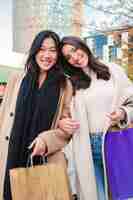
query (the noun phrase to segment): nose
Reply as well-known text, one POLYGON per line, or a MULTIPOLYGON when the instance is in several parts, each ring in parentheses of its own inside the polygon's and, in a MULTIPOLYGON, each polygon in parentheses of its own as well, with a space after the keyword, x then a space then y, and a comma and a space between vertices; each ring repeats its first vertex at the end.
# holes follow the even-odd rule
POLYGON ((50 51, 48 50, 47 49, 44 53, 44 57, 50 57, 50 51))
POLYGON ((78 56, 77 56, 76 52, 71 55, 72 61, 76 62, 78 60, 78 56))

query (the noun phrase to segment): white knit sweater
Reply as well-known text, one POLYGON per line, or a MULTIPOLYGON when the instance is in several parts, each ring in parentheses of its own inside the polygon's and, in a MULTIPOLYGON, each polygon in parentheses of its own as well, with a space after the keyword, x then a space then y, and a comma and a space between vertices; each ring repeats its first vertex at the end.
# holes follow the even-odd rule
POLYGON ((80 91, 79 92, 79 93, 82 92, 84 97, 84 102, 86 106, 86 108, 88 119, 89 128, 88 133, 98 133, 103 132, 104 124, 105 126, 105 121, 108 120, 107 114, 111 112, 111 105, 113 100, 114 92, 113 82, 112 78, 108 81, 98 79, 97 80, 95 76, 91 76, 92 79, 90 87, 84 90, 80 91))

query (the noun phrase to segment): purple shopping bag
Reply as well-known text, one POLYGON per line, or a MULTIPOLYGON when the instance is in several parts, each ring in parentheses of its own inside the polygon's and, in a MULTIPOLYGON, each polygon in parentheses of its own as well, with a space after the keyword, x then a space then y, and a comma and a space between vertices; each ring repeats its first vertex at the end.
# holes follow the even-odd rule
POLYGON ((133 128, 129 128, 125 130, 115 131, 110 131, 106 134, 105 139, 105 158, 107 173, 110 191, 111 191, 113 199, 120 199, 120 200, 133 197, 133 128))

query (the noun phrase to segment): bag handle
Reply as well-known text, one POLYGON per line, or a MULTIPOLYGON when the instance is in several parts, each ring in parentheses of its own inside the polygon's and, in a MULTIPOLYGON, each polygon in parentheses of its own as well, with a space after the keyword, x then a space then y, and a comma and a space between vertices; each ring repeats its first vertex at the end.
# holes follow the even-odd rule
MULTIPOLYGON (((34 157, 31 155, 29 155, 26 166, 28 168, 29 167, 33 167, 34 165, 34 157)), ((43 155, 44 156, 40 156, 40 162, 42 160, 43 165, 44 164, 48 163, 47 156, 43 155)))

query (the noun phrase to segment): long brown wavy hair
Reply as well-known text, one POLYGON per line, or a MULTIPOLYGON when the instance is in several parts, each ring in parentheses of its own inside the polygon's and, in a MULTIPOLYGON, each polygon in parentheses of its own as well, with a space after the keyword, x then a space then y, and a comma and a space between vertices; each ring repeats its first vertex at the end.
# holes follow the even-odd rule
MULTIPOLYGON (((69 44, 77 48, 77 49, 81 49, 85 52, 86 52, 89 58, 88 64, 88 68, 95 72, 97 79, 102 79, 108 81, 110 78, 110 74, 108 66, 107 66, 101 62, 96 58, 94 56, 89 48, 84 41, 77 37, 73 36, 66 36, 68 37, 64 37, 61 41, 60 47, 61 51, 62 52, 62 49, 65 44, 69 44)), ((91 77, 85 73, 82 69, 74 67, 74 66, 69 63, 63 54, 61 52, 61 60, 64 72, 69 76, 73 84, 75 89, 81 89, 81 88, 85 89, 89 87, 91 83, 91 77)))

